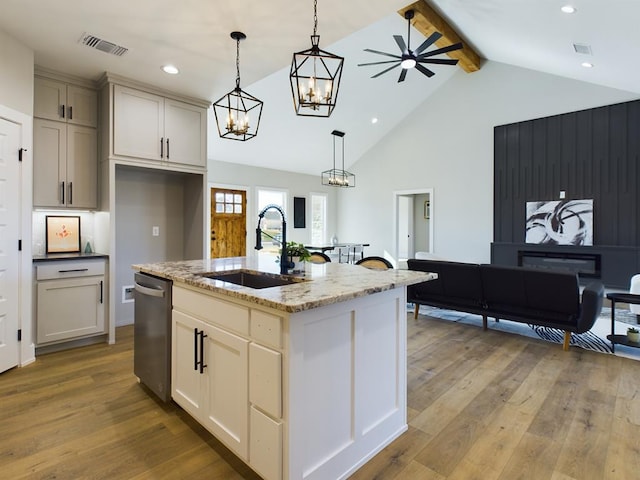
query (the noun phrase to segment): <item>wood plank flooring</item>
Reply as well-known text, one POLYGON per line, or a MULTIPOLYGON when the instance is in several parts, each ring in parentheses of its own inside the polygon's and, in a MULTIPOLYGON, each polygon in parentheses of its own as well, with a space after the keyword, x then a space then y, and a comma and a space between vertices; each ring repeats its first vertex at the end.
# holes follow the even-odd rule
MULTIPOLYGON (((520 479, 545 480, 640 479, 640 362, 573 348, 564 353, 560 345, 422 316, 416 321, 408 314, 408 376, 409 430, 350 477, 354 480, 461 480, 520 479)), ((33 365, 0 374, 0 479, 182 479, 259 480, 258 476, 173 403, 166 405, 154 399, 138 384, 132 372, 132 327, 119 327, 116 345, 99 344, 40 356, 33 365)))

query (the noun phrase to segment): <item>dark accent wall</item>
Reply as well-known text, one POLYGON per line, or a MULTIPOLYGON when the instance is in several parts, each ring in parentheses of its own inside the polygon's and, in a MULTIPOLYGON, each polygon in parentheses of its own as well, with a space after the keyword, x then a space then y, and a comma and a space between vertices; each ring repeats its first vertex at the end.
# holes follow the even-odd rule
MULTIPOLYGON (((618 246, 627 253, 636 252, 640 243, 640 142, 640 100, 494 127, 494 244, 492 248, 492 261, 504 261, 501 249, 512 250, 508 245, 525 244, 525 209, 527 201, 558 200, 560 191, 565 190, 567 199, 594 199, 594 247, 607 247, 606 251, 616 252, 618 246)), ((629 265, 612 265, 617 256, 602 258, 603 268, 620 270, 620 275, 615 278, 615 284, 628 285, 629 265)), ((640 271, 636 262, 630 269, 640 271)), ((536 249, 554 249, 539 245, 536 249)), ((580 247, 567 247, 579 251, 580 247)))

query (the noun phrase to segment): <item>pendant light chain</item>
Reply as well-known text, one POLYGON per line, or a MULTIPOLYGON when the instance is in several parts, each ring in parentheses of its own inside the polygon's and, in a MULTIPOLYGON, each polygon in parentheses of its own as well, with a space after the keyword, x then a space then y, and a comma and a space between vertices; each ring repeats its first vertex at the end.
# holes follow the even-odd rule
POLYGON ((237 39, 236 60, 236 68, 237 72, 236 81, 236 88, 240 89, 240 71, 239 66, 240 46, 240 38, 237 39))
POLYGON ((314 26, 313 35, 316 36, 317 34, 318 17, 317 16, 317 0, 314 0, 314 26))

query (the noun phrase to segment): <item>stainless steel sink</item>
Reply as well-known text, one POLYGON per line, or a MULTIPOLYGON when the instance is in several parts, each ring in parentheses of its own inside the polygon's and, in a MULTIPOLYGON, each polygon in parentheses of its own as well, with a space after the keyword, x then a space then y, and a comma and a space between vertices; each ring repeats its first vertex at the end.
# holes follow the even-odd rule
POLYGON ((304 278, 294 277, 266 273, 249 270, 236 270, 238 271, 207 273, 201 275, 204 277, 243 286, 251 288, 258 289, 289 285, 306 281, 304 278))

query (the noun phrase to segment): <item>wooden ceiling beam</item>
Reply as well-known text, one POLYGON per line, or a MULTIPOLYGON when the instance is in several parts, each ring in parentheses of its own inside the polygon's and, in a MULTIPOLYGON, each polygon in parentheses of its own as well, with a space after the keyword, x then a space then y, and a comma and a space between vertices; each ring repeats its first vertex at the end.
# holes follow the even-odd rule
POLYGON ((469 73, 477 71, 481 68, 481 58, 457 33, 444 19, 423 0, 419 0, 397 12, 404 18, 406 10, 414 10, 414 17, 411 22, 414 27, 426 37, 437 31, 443 36, 434 44, 439 48, 460 42, 463 44, 463 49, 448 52, 447 55, 454 59, 458 59, 458 64, 465 72, 469 73))

